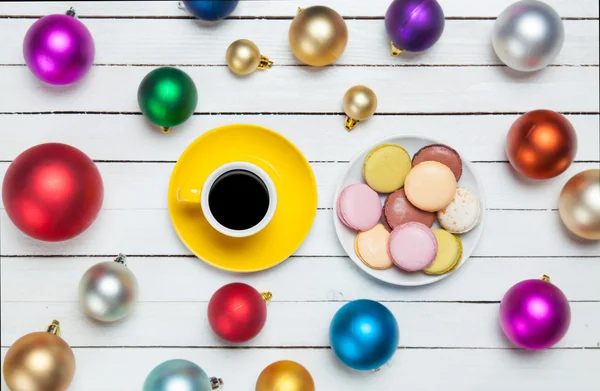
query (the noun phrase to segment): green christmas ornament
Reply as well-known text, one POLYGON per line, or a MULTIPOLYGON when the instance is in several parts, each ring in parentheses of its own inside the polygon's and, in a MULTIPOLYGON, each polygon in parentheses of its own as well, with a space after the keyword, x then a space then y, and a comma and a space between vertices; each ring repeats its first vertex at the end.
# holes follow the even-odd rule
POLYGON ((138 91, 138 103, 143 114, 152 122, 159 126, 164 133, 168 133, 172 127, 179 125, 187 120, 193 113, 196 107, 198 98, 196 86, 190 76, 178 69, 170 67, 162 67, 152 71, 141 81, 138 91))

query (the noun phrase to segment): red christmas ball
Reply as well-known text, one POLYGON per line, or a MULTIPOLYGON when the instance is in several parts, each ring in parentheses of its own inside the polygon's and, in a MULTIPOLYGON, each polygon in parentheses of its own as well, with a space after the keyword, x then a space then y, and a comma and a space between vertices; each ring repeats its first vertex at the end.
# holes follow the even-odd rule
POLYGON ((103 183, 99 172, 93 161, 81 151, 68 145, 56 143, 48 143, 33 147, 20 154, 9 167, 4 178, 2 189, 2 198, 7 213, 12 222, 24 233, 36 239, 47 241, 60 241, 72 238, 86 230, 95 220, 103 202, 103 183))
POLYGON ((210 326, 217 335, 224 340, 236 343, 245 342, 255 337, 263 328, 267 318, 266 306, 267 302, 270 298, 270 293, 266 293, 262 294, 249 285, 241 283, 232 283, 222 287, 213 294, 208 306, 208 318, 210 326))

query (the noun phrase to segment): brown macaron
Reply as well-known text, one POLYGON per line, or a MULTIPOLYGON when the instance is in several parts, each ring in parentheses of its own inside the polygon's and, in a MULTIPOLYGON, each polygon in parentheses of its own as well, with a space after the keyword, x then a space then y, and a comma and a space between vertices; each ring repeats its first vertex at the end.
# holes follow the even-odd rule
POLYGON ((439 144, 434 144, 421 148, 414 156, 412 162, 412 168, 419 164, 426 161, 433 161, 441 163, 449 167, 455 176, 456 180, 458 181, 462 175, 463 168, 462 167, 462 160, 457 151, 445 145, 439 144))
POLYGON ((386 218, 385 215, 385 206, 382 207, 381 222, 382 224, 387 231, 390 232, 393 230, 388 223, 386 218))
POLYGON ((430 227, 432 227, 435 220, 435 213, 424 211, 414 206, 407 198, 404 189, 400 189, 390 194, 385 201, 382 215, 385 222, 392 229, 409 222, 418 222, 430 227))

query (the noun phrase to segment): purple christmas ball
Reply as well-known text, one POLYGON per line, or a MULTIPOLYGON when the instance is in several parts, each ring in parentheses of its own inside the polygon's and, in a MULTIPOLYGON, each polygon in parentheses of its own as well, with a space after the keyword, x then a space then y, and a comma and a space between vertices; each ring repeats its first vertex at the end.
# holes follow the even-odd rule
POLYGON ((79 80, 88 72, 93 63, 95 50, 93 39, 86 26, 73 16, 56 14, 43 17, 35 22, 27 32, 23 44, 23 52, 26 64, 35 76, 41 80, 50 84, 59 85, 70 84, 79 80))
POLYGON ((388 36, 395 46, 403 51, 416 52, 420 52, 429 48, 435 44, 441 36, 444 29, 445 22, 443 10, 436 0, 394 0, 388 9, 385 18, 385 24, 388 36))
POLYGON ((518 346, 527 349, 536 350, 548 348, 559 342, 565 335, 569 327, 571 319, 571 314, 569 302, 561 290, 548 281, 542 280, 527 280, 514 285, 505 295, 500 304, 500 322, 502 330, 511 341, 518 346))

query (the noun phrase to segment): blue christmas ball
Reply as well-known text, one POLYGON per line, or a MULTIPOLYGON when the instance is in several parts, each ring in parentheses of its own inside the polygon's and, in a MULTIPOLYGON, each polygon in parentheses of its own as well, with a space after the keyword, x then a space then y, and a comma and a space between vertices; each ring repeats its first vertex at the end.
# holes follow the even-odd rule
POLYGON ((187 10, 200 20, 209 21, 217 21, 225 18, 231 14, 238 4, 239 0, 190 0, 183 2, 187 10))
POLYGON ((169 391, 173 390, 192 391, 212 391, 211 381, 205 372, 197 365, 189 361, 181 359, 176 359, 163 362, 154 368, 150 373, 144 382, 143 391, 169 391))
POLYGON ((330 342, 333 351, 340 361, 349 367, 358 370, 375 370, 387 363, 396 351, 399 340, 399 329, 395 317, 386 307, 376 301, 368 300, 357 300, 346 304, 335 314, 330 326, 330 342))

